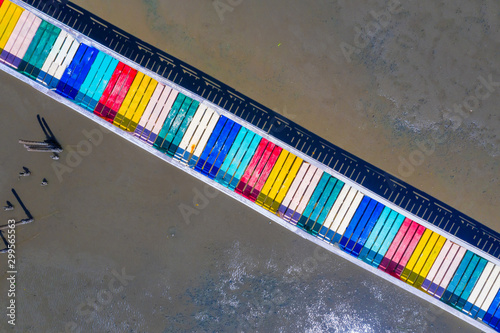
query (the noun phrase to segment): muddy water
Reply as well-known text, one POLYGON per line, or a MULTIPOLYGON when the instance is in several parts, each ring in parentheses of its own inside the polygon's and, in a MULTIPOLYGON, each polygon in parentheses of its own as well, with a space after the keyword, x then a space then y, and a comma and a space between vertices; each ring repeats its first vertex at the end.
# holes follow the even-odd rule
MULTIPOLYGON (((313 244, 301 239, 224 195, 205 193, 208 203, 194 195, 207 191, 201 183, 112 134, 103 133, 103 140, 92 140, 92 151, 80 161, 69 161, 71 170, 58 179, 48 155, 24 152, 17 139, 43 139, 35 114, 44 116, 67 152, 87 140, 82 130, 97 130, 101 127, 0 72, 0 99, 2 103, 0 181, 3 199, 13 201, 9 190, 14 186, 38 222, 18 229, 18 324, 14 332, 75 332, 270 331, 396 332, 475 331, 472 327, 341 259, 317 250, 313 244), (177 207, 185 203, 200 212, 186 221, 177 207), (16 176, 23 164, 32 170, 32 176, 18 181, 16 176), (49 179, 49 187, 39 187, 42 177, 49 179), (84 305, 98 298, 104 305, 84 305)), ((277 3, 245 0, 233 3, 232 10, 218 14, 211 1, 80 1, 79 5, 215 77, 353 153, 433 195, 497 230, 499 226, 498 144, 500 87, 493 85, 490 91, 478 90, 483 99, 473 100, 482 79, 500 81, 498 70, 498 6, 493 0, 441 5, 427 1, 396 6, 380 1, 298 1, 277 3), (461 110, 453 105, 465 102, 470 106, 461 110), (402 168, 401 159, 414 164, 402 168), (391 15, 377 16, 383 9, 391 15)), ((23 217, 18 208, 12 214, 2 213, 4 220, 23 217)), ((6 285, 2 278, 0 293, 6 295, 6 285)), ((0 331, 10 330, 2 319, 0 331)), ((61 163, 69 164, 63 154, 61 163)))

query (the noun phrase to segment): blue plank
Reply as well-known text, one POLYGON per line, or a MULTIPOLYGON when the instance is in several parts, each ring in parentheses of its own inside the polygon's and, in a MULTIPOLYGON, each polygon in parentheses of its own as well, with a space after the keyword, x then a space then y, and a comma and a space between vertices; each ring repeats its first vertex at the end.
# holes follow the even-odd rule
MULTIPOLYGON (((351 253, 354 247, 357 243, 360 236, 367 226, 368 222, 369 222, 372 215, 378 206, 378 202, 374 199, 370 199, 369 203, 364 212, 361 218, 357 224, 350 238, 344 246, 344 250, 349 253, 351 253)), ((380 215, 383 209, 383 206, 379 207, 379 211, 377 217, 380 215)))
POLYGON ((382 245, 378 251, 377 252, 373 260, 372 265, 373 266, 378 267, 388 250, 391 244, 398 232, 402 224, 406 217, 400 214, 399 214, 396 219, 394 223, 386 237, 382 245))
POLYGON ((68 91, 68 96, 70 99, 74 99, 80 89, 90 70, 99 52, 98 50, 92 47, 89 47, 86 52, 79 69, 79 72, 74 81, 71 85, 68 91))
POLYGON ((231 148, 226 157, 215 180, 224 186, 226 182, 223 181, 232 163, 239 163, 239 161, 236 161, 236 156, 239 154, 242 158, 245 147, 248 147, 253 137, 253 132, 249 132, 245 127, 242 127, 239 132, 236 138, 234 143, 231 148), (248 144, 245 143, 248 142, 248 144))
POLYGON ((119 63, 119 61, 109 56, 108 55, 110 61, 104 75, 97 80, 93 81, 89 89, 89 93, 87 95, 83 100, 83 104, 86 105, 87 110, 93 111, 96 107, 108 84, 115 70, 119 63))
POLYGON ((88 46, 82 43, 79 47, 72 60, 68 67, 65 70, 62 76, 57 85, 56 90, 57 93, 64 96, 65 95, 64 90, 69 81, 70 81, 73 74, 77 69, 77 67, 82 59, 88 47, 88 46))
POLYGON ((220 168, 226 157, 236 138, 241 129, 241 125, 235 123, 224 144, 221 150, 220 151, 219 155, 213 165, 212 169, 209 174, 209 178, 214 179, 218 173, 220 168))
POLYGON ((104 62, 106 59, 106 54, 103 52, 99 52, 90 70, 77 95, 75 98, 75 102, 79 104, 83 101, 83 99, 87 93, 93 81, 100 75, 99 71, 102 70, 100 66, 104 66, 104 62))
MULTIPOLYGON (((344 234, 340 240, 339 245, 344 250, 347 243, 353 234, 355 230, 362 218, 369 204, 372 200, 368 196, 364 196, 353 217, 351 221, 347 227, 345 232, 344 233, 344 234)), ((374 209, 375 205, 373 205, 374 209)))
MULTIPOLYGON (((495 313, 496 314, 498 307, 500 303, 500 290, 499 290, 496 295, 493 301, 482 319, 482 321, 489 324, 494 318, 495 313)), ((479 315, 478 318, 480 318, 479 315)))
POLYGON ((374 225, 371 229, 366 235, 364 231, 362 236, 366 236, 366 237, 362 242, 358 242, 353 252, 356 257, 362 258, 366 256, 375 242, 377 237, 384 225, 384 224, 392 211, 389 207, 385 207, 381 214, 379 218, 373 221, 374 225))
POLYGON ((228 119, 227 117, 221 116, 218 121, 202 153, 195 166, 196 171, 201 173, 206 161, 211 153, 213 148, 228 119))
POLYGON ((209 176, 208 175, 219 154, 235 123, 233 120, 228 119, 224 127, 218 137, 213 147, 211 152, 207 158, 202 170, 202 174, 209 176))

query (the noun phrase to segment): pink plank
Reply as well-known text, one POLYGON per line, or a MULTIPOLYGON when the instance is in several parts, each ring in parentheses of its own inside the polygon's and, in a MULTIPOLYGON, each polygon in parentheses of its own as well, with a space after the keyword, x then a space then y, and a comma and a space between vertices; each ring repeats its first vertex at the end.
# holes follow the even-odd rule
POLYGON ((261 173, 259 178, 254 187, 249 194, 249 200, 255 201, 260 193, 279 156, 283 149, 276 145, 269 159, 261 173))
POLYGON ((417 230, 420 225, 412 220, 412 222, 407 232, 396 252, 392 258, 387 268, 386 272, 390 274, 394 271, 404 254, 406 250, 410 244, 417 230))
POLYGON ((408 262, 420 239, 426 229, 426 228, 420 225, 419 226, 415 234, 406 250, 396 268, 393 272, 389 272, 389 274, 399 278, 400 277, 403 270, 408 262))
POLYGON ((276 145, 274 143, 270 142, 269 143, 266 148, 266 150, 262 156, 254 171, 247 184, 247 186, 243 192, 243 196, 246 198, 251 199, 250 195, 257 182, 263 171, 273 152, 274 148, 276 145))
POLYGON ((18 68, 30 45, 42 21, 42 20, 34 15, 32 15, 33 17, 33 21, 27 34, 23 40, 22 44, 19 49, 16 53, 13 59, 8 58, 8 62, 14 66, 12 67, 18 68))
POLYGON ((412 222, 409 218, 405 218, 399 230, 398 231, 384 257, 378 267, 378 269, 382 270, 386 270, 388 266, 399 247, 409 228, 412 222))
POLYGON ((12 51, 15 45, 22 40, 23 30, 26 24, 26 20, 29 15, 29 11, 24 11, 21 15, 8 40, 3 50, 0 55, 0 62, 4 62, 13 51, 12 51))
POLYGON ((266 147, 269 141, 267 139, 263 138, 260 142, 258 147, 257 147, 256 151, 248 165, 245 172, 241 178, 239 183, 235 190, 236 193, 242 194, 255 169, 266 149, 266 147))

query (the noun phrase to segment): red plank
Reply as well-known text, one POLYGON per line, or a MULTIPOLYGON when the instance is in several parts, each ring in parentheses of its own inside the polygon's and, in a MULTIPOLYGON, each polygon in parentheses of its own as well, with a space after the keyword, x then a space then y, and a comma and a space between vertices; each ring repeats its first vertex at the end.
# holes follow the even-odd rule
POLYGON ((122 72, 118 78, 115 86, 114 86, 112 91, 107 101, 105 106, 105 110, 103 113, 104 120, 105 119, 109 121, 110 113, 114 105, 115 101, 118 97, 122 88, 126 82, 128 78, 128 75, 131 69, 128 65, 124 65, 122 72))
POLYGON ((5 0, 0 0, 0 7, 1 7, 4 1, 5 0))
POLYGON ((270 157, 261 173, 259 178, 254 187, 249 194, 248 198, 255 202, 263 187, 273 168, 279 156, 282 151, 282 148, 276 145, 270 157))
POLYGON ((405 252, 402 258, 394 271, 394 272, 389 273, 392 275, 399 278, 410 258, 426 228, 420 225, 419 225, 415 234, 405 252))
POLYGON ((260 159, 250 179, 247 184, 246 188, 243 191, 242 195, 250 199, 250 194, 252 190, 259 178, 274 149, 275 145, 274 143, 269 142, 264 153, 260 159))
POLYGON ((405 218, 398 232, 391 243, 391 244, 384 257, 378 267, 378 269, 382 270, 386 270, 392 258, 401 244, 401 242, 406 234, 412 221, 408 218, 405 218))
POLYGON ((94 113, 102 117, 104 117, 110 111, 106 109, 106 104, 118 80, 121 75, 125 65, 121 62, 119 62, 112 75, 95 109, 94 113))
POLYGON ((407 248, 411 242, 419 226, 419 224, 413 221, 412 221, 410 226, 405 236, 396 252, 392 258, 386 270, 387 273, 392 274, 396 268, 407 248))
POLYGON ((256 151, 251 160, 245 171, 245 172, 241 178, 239 183, 235 190, 236 193, 242 194, 242 193, 245 188, 247 184, 247 183, 252 175, 254 170, 258 163, 261 157, 264 152, 267 145, 269 141, 267 139, 263 138, 262 138, 256 150, 256 151))
POLYGON ((131 86, 138 71, 134 69, 129 67, 129 71, 125 80, 124 84, 120 90, 119 94, 117 96, 114 101, 110 111, 106 119, 110 122, 113 123, 113 121, 115 117, 118 112, 120 107, 123 102, 130 87, 131 86))

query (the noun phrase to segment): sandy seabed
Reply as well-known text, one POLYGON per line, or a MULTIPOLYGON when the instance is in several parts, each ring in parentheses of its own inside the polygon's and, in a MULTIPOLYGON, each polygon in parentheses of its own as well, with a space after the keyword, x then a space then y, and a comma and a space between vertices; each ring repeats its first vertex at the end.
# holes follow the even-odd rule
MULTIPOLYGON (((46 154, 28 153, 17 143, 17 139, 44 139, 35 115, 43 116, 65 149, 59 162, 67 164, 67 153, 87 139, 82 131, 101 130, 100 126, 2 72, 0 78, 1 123, 0 199, 14 201, 10 189, 15 188, 37 221, 17 229, 17 326, 8 326, 5 317, 0 322, 0 332, 71 332, 280 331, 385 332, 476 331, 472 327, 412 295, 331 254, 325 254, 309 242, 266 220, 263 216, 225 196, 208 193, 207 202, 198 201, 199 214, 192 216, 188 224, 177 207, 182 204, 193 205, 194 193, 207 191, 202 183, 113 134, 103 133, 103 140, 64 174, 60 182, 54 171, 53 161, 46 154), (16 179, 23 166, 31 168, 32 176, 16 179), (46 188, 39 185, 44 176, 50 183, 46 188)), ((225 1, 232 10, 218 13, 211 1, 87 0, 75 2, 106 20, 198 68, 345 149, 434 196, 492 228, 499 230, 499 190, 500 86, 493 84, 481 90, 482 79, 499 82, 499 3, 492 1, 451 2, 447 4, 424 1, 404 3, 377 1, 225 1), (417 162, 410 168, 401 166, 402 160, 417 162)), ((3 220, 24 217, 18 207, 12 212, 2 212, 3 220)), ((0 301, 8 293, 4 272, 0 284, 0 301)))

